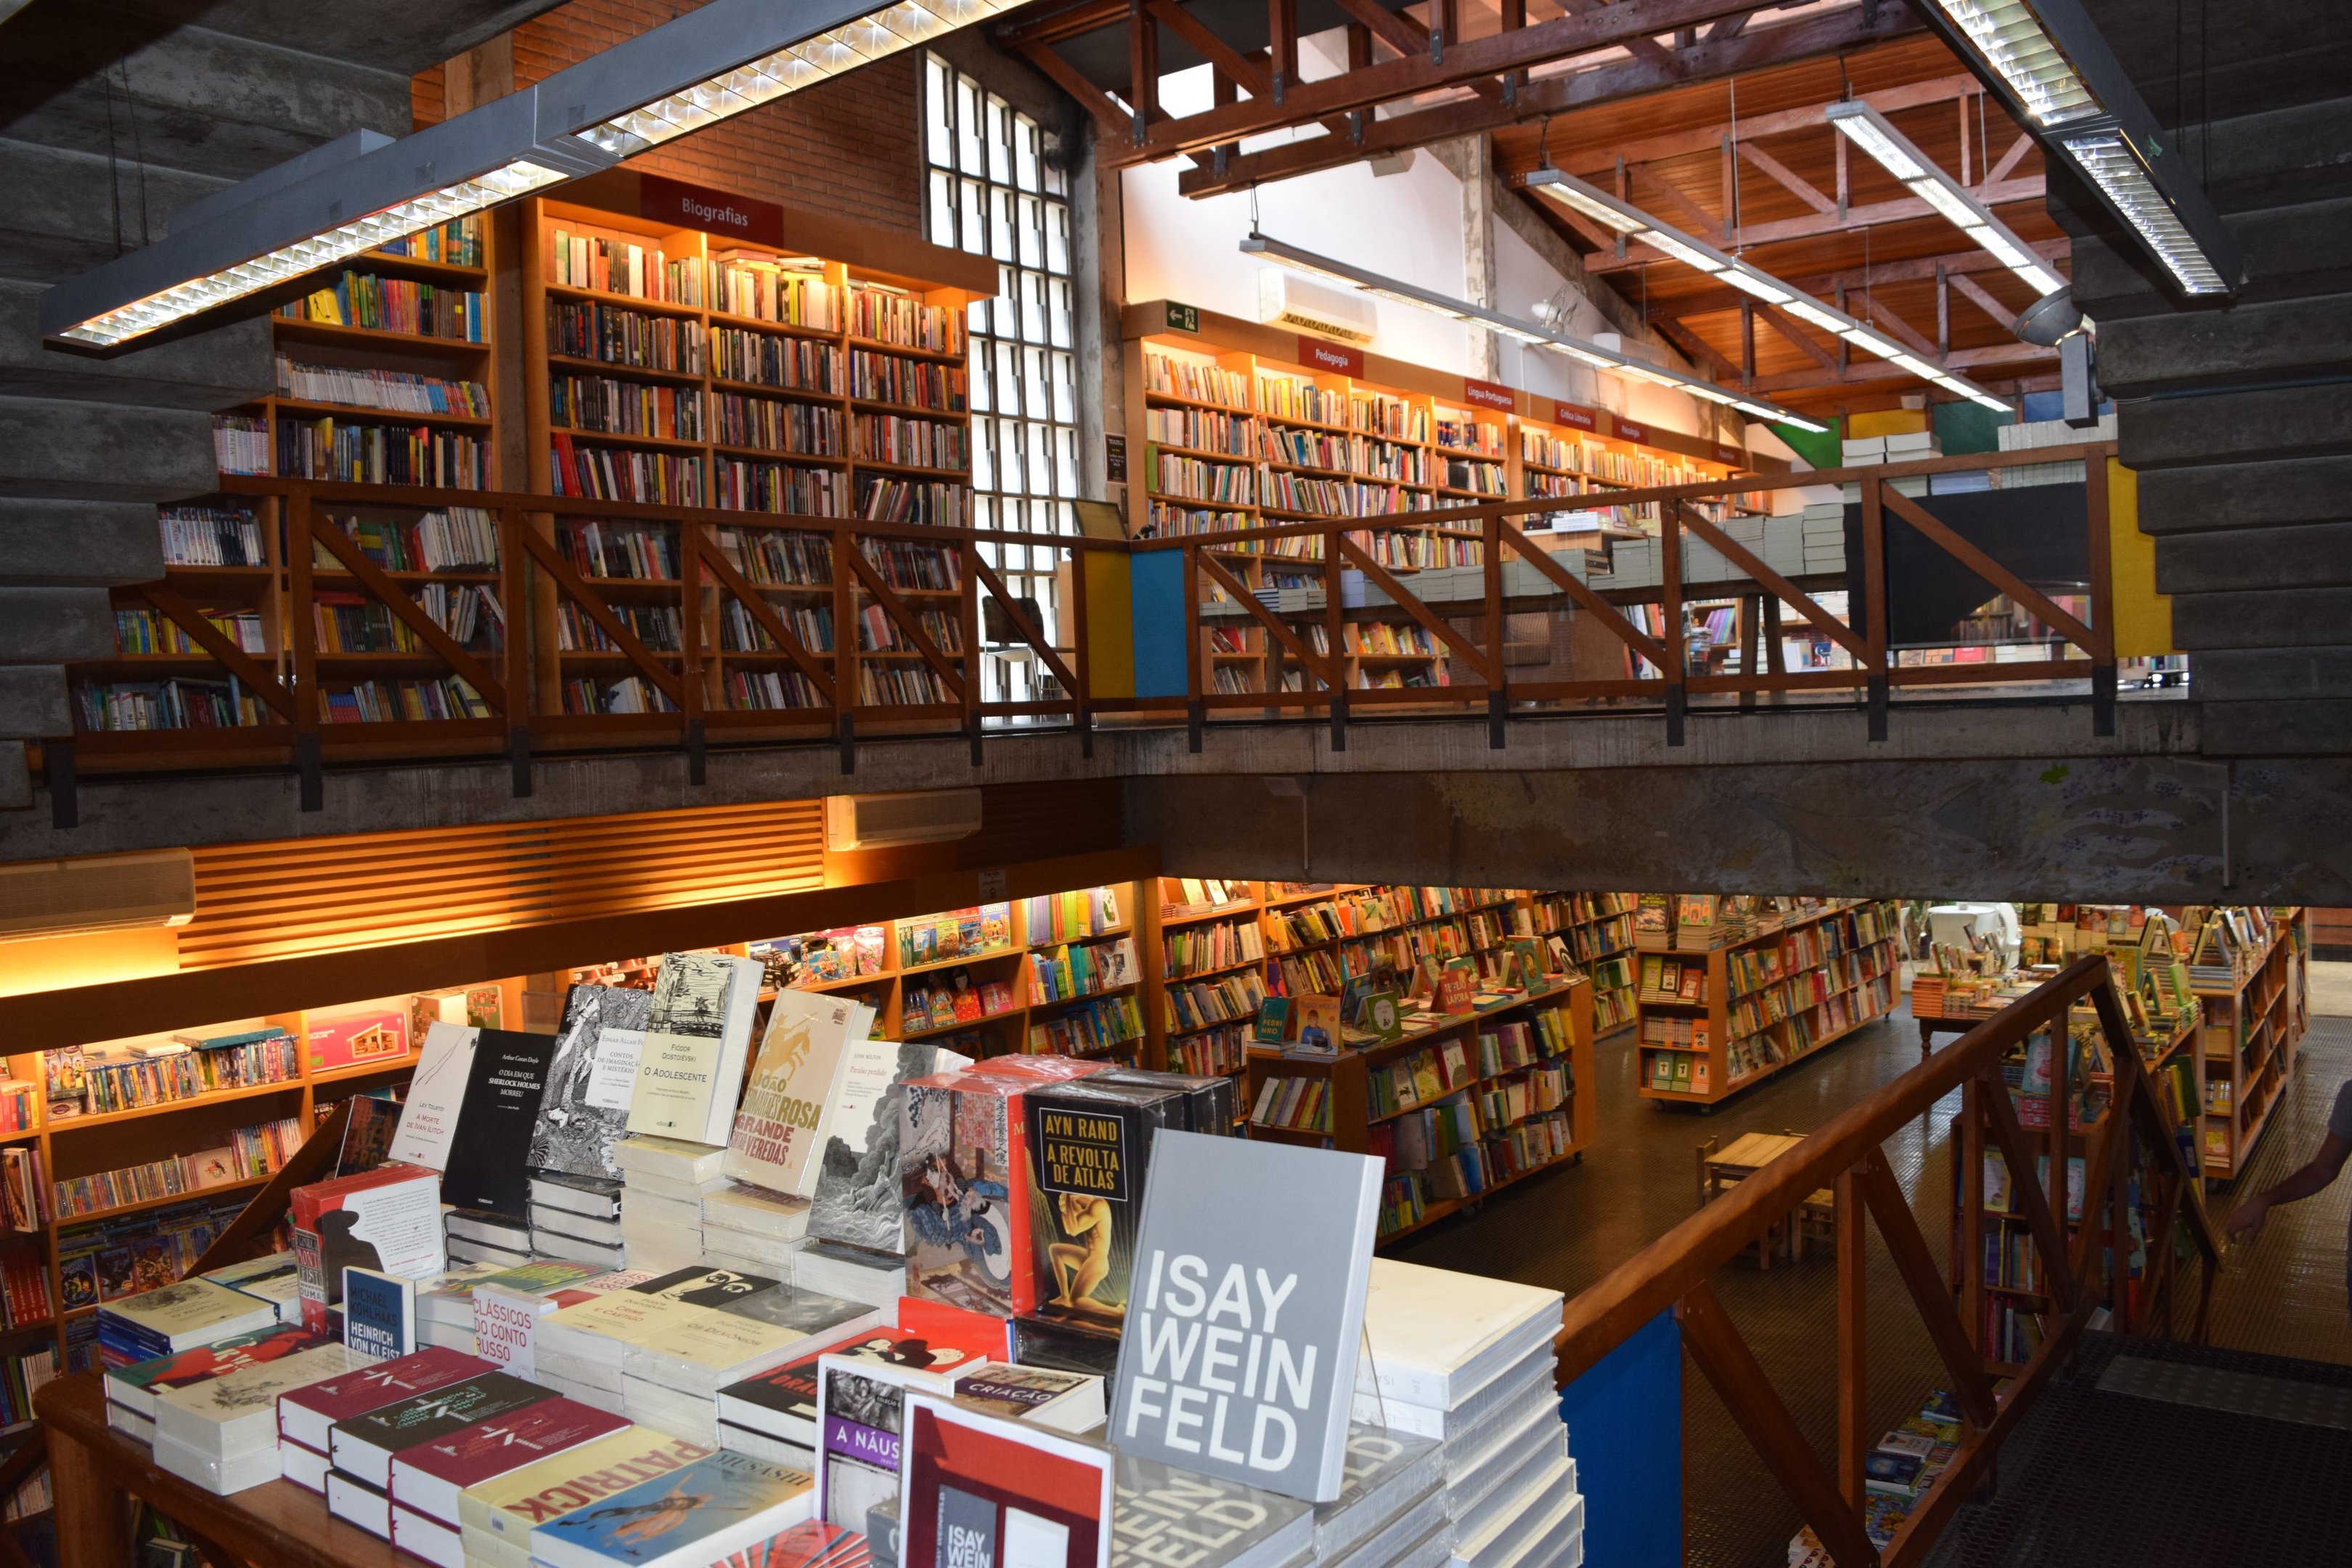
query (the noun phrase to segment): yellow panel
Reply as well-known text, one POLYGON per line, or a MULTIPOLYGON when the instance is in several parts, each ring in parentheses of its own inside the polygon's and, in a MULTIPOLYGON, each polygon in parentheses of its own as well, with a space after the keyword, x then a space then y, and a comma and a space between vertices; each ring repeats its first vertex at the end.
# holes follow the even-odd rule
POLYGON ((1892 435, 1927 433, 1930 427, 1926 410, 1898 409, 1849 414, 1846 417, 1846 437, 1860 440, 1892 435))
POLYGON ((1097 696, 1133 697, 1135 683, 1130 559, 1127 554, 1103 550, 1079 552, 1085 563, 1089 667, 1087 673, 1092 691, 1097 696))
POLYGON ((2112 458, 2107 459, 2107 488, 2116 649, 2118 658, 2147 658, 2175 653, 2170 595, 2157 591, 2154 542, 2138 525, 2136 475, 2112 458))
POLYGON ((111 931, 0 942, 0 995, 12 995, 174 973, 179 969, 178 931, 158 925, 111 931))

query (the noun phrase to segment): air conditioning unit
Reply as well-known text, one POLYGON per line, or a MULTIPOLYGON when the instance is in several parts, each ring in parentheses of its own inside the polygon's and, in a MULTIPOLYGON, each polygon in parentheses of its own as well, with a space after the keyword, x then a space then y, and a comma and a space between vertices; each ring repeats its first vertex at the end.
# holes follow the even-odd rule
POLYGON ((824 802, 827 849, 838 852, 950 841, 969 837, 982 826, 982 792, 977 789, 828 796, 824 802))
POLYGON ((1663 368, 1666 363, 1665 356, 1656 345, 1645 340, 1612 331, 1594 333, 1592 341, 1603 350, 1638 363, 1663 368))
POLYGON ((187 924, 196 910, 193 855, 185 848, 123 855, 0 865, 0 940, 16 940, 145 927, 187 924))
POLYGON ((1373 303, 1368 297, 1308 281, 1278 268, 1266 268, 1260 273, 1259 315, 1261 321, 1359 345, 1372 342, 1377 317, 1373 303))

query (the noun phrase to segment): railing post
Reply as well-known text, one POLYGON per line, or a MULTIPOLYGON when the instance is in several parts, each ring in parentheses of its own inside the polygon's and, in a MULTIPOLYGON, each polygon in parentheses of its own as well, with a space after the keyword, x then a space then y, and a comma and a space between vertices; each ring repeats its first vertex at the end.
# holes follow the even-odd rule
POLYGON ((1662 605, 1662 640, 1669 658, 1669 668, 1664 672, 1667 684, 1665 697, 1666 744, 1678 748, 1685 743, 1685 719, 1686 699, 1687 646, 1683 621, 1680 508, 1661 502, 1658 507, 1662 605))
POLYGON ((1859 1514, 1865 1504, 1864 1458, 1873 1443, 1868 1426, 1867 1374, 1867 1237, 1863 1200, 1854 1173, 1850 1168, 1838 1173, 1833 1187, 1836 1237, 1838 1485, 1848 1505, 1859 1514))
POLYGON ((1481 521, 1484 596, 1489 664, 1495 677, 1488 696, 1489 749, 1501 750, 1507 745, 1508 707, 1507 673, 1504 661, 1506 640, 1502 605, 1501 518, 1492 513, 1481 521))
POLYGON ((289 601, 288 618, 294 665, 294 718, 293 763, 299 777, 299 811, 310 813, 323 810, 322 764, 319 730, 322 700, 317 671, 317 626, 313 575, 315 545, 313 542, 314 513, 310 491, 308 486, 289 487, 282 509, 287 521, 286 530, 289 601))
POLYGON ((536 708, 538 696, 530 658, 533 637, 528 552, 516 535, 528 522, 508 505, 497 511, 499 591, 505 611, 502 674, 507 694, 507 747, 512 798, 529 798, 532 793, 530 714, 536 708))
POLYGON ((704 719, 706 701, 702 623, 703 542, 707 523, 682 520, 678 522, 681 633, 680 680, 684 748, 689 785, 702 786, 707 781, 706 728, 704 719))
POLYGON ((858 702, 857 621, 855 593, 856 573, 850 562, 850 553, 860 546, 848 522, 836 521, 832 526, 835 733, 840 772, 846 776, 856 769, 855 710, 858 702))
POLYGON ((1867 644, 1870 668, 1867 690, 1868 740, 1881 742, 1887 738, 1890 697, 1885 547, 1885 515, 1879 479, 1873 478, 1862 482, 1862 531, 1867 644))
POLYGON ((1329 700, 1332 752, 1346 752, 1349 699, 1346 684, 1344 639, 1344 578, 1339 545, 1340 531, 1336 525, 1327 527, 1318 537, 1324 555, 1327 597, 1325 626, 1328 649, 1327 658, 1335 679, 1329 700))
MULTIPOLYGON (((960 544, 961 583, 958 606, 963 675, 963 720, 970 748, 970 765, 977 769, 983 765, 983 720, 981 713, 982 682, 979 552, 977 541, 968 535, 960 544)), ((1003 606, 1009 616, 1011 605, 1003 606)))
POLYGON ((1076 543, 1071 546, 1072 577, 1071 628, 1074 640, 1073 671, 1077 678, 1077 689, 1070 694, 1073 701, 1073 721, 1078 734, 1082 757, 1089 759, 1094 755, 1088 601, 1089 552, 1076 543))
MULTIPOLYGON (((1960 1252, 1957 1271, 1964 1328, 1982 1360, 1991 1361, 1993 1349, 1987 1335, 1985 1310, 1987 1279, 1983 1252, 1984 1225, 1985 1108, 1981 1097, 1987 1092, 1984 1076, 1976 1074, 1963 1082, 1958 1145, 1959 1169, 1956 1184, 1960 1205, 1960 1252)), ((2020 1178, 2011 1172, 2011 1191, 2020 1178)))

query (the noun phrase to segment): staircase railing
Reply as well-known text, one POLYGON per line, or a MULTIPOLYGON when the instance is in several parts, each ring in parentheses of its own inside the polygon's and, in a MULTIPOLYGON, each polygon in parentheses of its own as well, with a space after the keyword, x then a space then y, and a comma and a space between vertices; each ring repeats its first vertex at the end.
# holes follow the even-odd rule
POLYGON ((1840 1568, 1906 1568, 1922 1561, 1953 1512, 1990 1474, 1994 1456, 2103 1306, 2120 1330, 2171 1327, 2178 1234, 2201 1262, 2190 1337, 2203 1341, 2220 1249, 2171 1114, 2142 1060, 2102 955, 2086 956, 1893 1082, 1836 1117, 1570 1301, 1559 1346, 1559 1381, 1567 1384, 1664 1310, 1675 1310, 1685 1346, 1763 1463, 1840 1568), (1946 1279, 1881 1147, 1957 1089, 1962 1092, 1963 1202, 1978 1201, 1983 1152, 1996 1150, 2007 1163, 2012 1196, 2030 1231, 2042 1281, 2040 1347, 2003 1382, 1979 1311, 1966 1317, 1957 1305, 1981 1300, 1984 1247, 1958 1248, 1956 1279, 1946 1279), (1826 1187, 1836 1196, 1838 1444, 1834 1471, 1824 1466, 1715 1294, 1712 1275, 1826 1187), (1864 1214, 1874 1221, 1955 1391, 1963 1416, 1963 1440, 1882 1552, 1864 1531, 1864 1458, 1873 1445, 1867 1413, 1864 1214), (2113 1063, 2098 1113, 2071 1116, 2069 1017, 2084 1003, 2113 1063), (2001 1064, 2039 1033, 2050 1039, 2049 1127, 2021 1128, 2001 1064), (2084 1161, 2080 1220, 2070 1241, 2064 1215, 2069 1157, 2084 1161), (2145 1265, 2133 1277, 2133 1208, 2142 1215, 2145 1265))

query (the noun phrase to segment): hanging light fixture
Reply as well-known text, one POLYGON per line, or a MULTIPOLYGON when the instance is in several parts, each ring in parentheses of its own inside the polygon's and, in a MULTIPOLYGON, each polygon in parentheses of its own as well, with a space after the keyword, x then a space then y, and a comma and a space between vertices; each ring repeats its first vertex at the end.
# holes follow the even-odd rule
POLYGON ((1857 100, 1832 104, 1827 111, 1829 123, 1883 166, 1907 189, 1956 225, 1971 242, 1990 254, 2042 297, 2066 287, 2063 279, 1972 194, 1948 174, 1874 107, 1857 100))
POLYGON ((1339 282, 1365 293, 1424 312, 1495 331, 1528 345, 1563 354, 1596 369, 1637 379, 1732 408, 1766 421, 1785 423, 1813 433, 1825 432, 1828 426, 1793 410, 1664 368, 1644 364, 1621 353, 1472 303, 1306 250, 1255 232, 1240 243, 1241 250, 1294 269, 1339 282))
POLYGON ((1932 384, 1998 412, 2010 412, 2010 405, 1969 380, 1910 353, 1862 321, 1801 293, 1795 287, 1659 220, 1593 185, 1556 168, 1544 167, 1524 176, 1525 188, 1775 306, 1932 384))
POLYGON ((679 136, 1006 10, 1021 0, 908 0, 877 9, 867 0, 713 0, 528 88, 394 142, 355 135, 302 155, 207 199, 170 237, 50 289, 40 300, 42 336, 58 345, 105 351, 406 236, 606 167, 679 136))
POLYGON ((2079 0, 1927 0, 1913 9, 1939 32, 2036 140, 2075 166, 2187 295, 2198 298, 2232 295, 2244 279, 2240 253, 2176 142, 2170 143, 2079 0))

